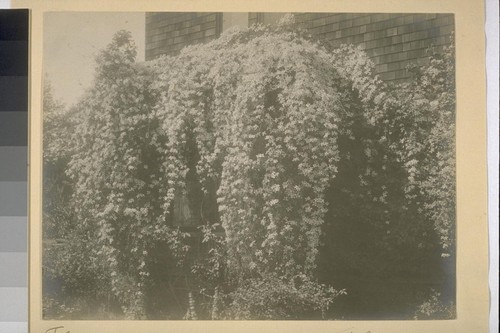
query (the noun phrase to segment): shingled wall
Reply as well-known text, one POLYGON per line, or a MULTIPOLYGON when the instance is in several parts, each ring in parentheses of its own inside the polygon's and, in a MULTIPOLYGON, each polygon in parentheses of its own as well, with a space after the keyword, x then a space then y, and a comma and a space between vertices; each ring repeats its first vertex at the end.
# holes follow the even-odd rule
MULTIPOLYGON (((453 14, 438 14, 336 13, 296 13, 295 18, 298 26, 305 28, 319 38, 330 42, 335 46, 342 44, 350 44, 361 45, 375 64, 377 72, 384 81, 405 81, 410 75, 405 68, 411 63, 418 65, 422 65, 428 61, 427 51, 432 44, 438 49, 443 45, 449 43, 451 35, 454 30, 454 19, 453 14)), ((154 59, 162 54, 175 54, 186 45, 207 42, 219 36, 222 30, 223 13, 146 13, 146 60, 154 59)), ((263 23, 268 23, 276 20, 276 13, 248 13, 248 24, 263 23)))
POLYGON ((296 22, 321 39, 329 41, 335 46, 342 44, 354 44, 362 47, 376 65, 376 70, 383 80, 389 81, 396 80, 400 81, 410 77, 405 67, 411 63, 422 65, 428 61, 428 55, 427 51, 431 45, 438 49, 443 45, 449 43, 451 35, 454 30, 454 16, 450 14, 357 14, 347 13, 337 14, 315 13, 301 13, 295 15, 296 22))
POLYGON ((207 12, 203 13, 197 12, 188 13, 180 12, 167 12, 165 13, 146 13, 146 50, 145 59, 150 60, 156 58, 161 55, 172 55, 177 53, 184 47, 188 45, 207 42, 219 36, 221 31, 221 13, 213 13, 207 12))

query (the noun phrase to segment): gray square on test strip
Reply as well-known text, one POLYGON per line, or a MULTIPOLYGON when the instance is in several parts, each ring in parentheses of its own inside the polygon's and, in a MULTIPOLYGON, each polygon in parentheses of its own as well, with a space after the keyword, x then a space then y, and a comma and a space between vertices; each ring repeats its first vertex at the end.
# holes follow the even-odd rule
POLYGON ((0 289, 0 321, 12 322, 16 322, 27 321, 28 317, 28 292, 26 287, 4 287, 0 289))
POLYGON ((18 182, 0 182, 0 213, 4 216, 27 216, 27 181, 20 181, 18 182))
POLYGON ((2 269, 2 274, 0 274, 0 287, 27 287, 27 277, 28 273, 27 266, 27 252, 5 252, 0 254, 0 266, 2 269))
POLYGON ((27 147, 23 146, 17 146, 5 147, 0 146, 0 157, 2 161, 0 164, 0 181, 27 181, 27 147))
POLYGON ((0 252, 27 252, 27 240, 28 236, 27 227, 27 216, 0 216, 0 252))

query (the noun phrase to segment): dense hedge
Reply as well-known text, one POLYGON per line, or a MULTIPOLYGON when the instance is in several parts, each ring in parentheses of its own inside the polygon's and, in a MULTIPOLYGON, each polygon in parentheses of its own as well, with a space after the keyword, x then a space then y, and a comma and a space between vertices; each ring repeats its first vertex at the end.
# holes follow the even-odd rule
POLYGON ((145 63, 135 63, 136 50, 128 32, 118 32, 109 46, 98 55, 95 82, 74 108, 65 112, 47 96, 45 105, 45 238, 59 238, 60 247, 45 245, 44 260, 47 275, 61 279, 67 296, 101 300, 108 317, 120 314, 114 306, 120 306, 125 317, 139 319, 151 318, 152 308, 158 308, 157 289, 166 274, 182 274, 189 292, 180 303, 186 318, 311 318, 325 312, 341 292, 315 282, 321 238, 329 238, 328 229, 354 219, 358 229, 375 231, 367 243, 389 255, 370 263, 357 258, 356 269, 372 271, 405 261, 425 266, 425 251, 449 256, 454 250, 454 106, 453 51, 451 47, 416 75, 415 81, 398 87, 388 86, 374 75, 374 66, 360 49, 348 46, 332 50, 295 29, 286 20, 276 27, 254 26, 245 31, 230 30, 211 43, 188 47, 175 57, 167 57, 145 63), (188 218, 203 226, 200 245, 179 224, 188 218), (158 273, 158 265, 168 266, 168 272, 158 273), (59 207, 69 207, 69 213, 58 214, 59 207), (279 305, 268 308, 271 295, 279 305))

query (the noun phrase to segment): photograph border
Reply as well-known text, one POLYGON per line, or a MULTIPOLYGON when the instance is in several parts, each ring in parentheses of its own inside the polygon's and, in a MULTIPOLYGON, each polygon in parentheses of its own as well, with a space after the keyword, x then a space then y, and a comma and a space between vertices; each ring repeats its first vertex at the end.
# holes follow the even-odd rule
POLYGON ((409 332, 486 332, 488 328, 488 249, 486 153, 486 113, 484 17, 483 1, 453 1, 449 0, 413 2, 409 1, 358 1, 354 4, 336 3, 325 1, 254 1, 250 3, 242 1, 197 1, 181 2, 149 1, 146 5, 133 0, 117 1, 88 1, 84 2, 38 1, 13 1, 14 7, 31 9, 31 80, 29 156, 30 163, 29 186, 30 259, 29 280, 29 332, 46 332, 51 330, 59 332, 86 332, 92 330, 103 332, 151 332, 163 329, 173 329, 180 332, 213 331, 227 330, 242 332, 252 332, 256 330, 298 332, 309 330, 331 332, 398 332, 402 330, 409 332), (330 12, 455 13, 456 41, 457 119, 456 153, 457 164, 457 320, 403 321, 198 321, 65 321, 41 320, 41 194, 42 190, 41 163, 42 122, 41 118, 43 13, 49 11, 207 11, 230 12, 330 12))

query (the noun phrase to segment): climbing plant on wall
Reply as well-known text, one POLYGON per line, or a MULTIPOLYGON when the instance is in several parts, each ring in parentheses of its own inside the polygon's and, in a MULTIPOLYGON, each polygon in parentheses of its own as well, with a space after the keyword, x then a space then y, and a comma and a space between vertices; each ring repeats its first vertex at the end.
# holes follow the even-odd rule
MULTIPOLYGON (((314 281, 323 223, 328 212, 336 207, 327 195, 339 171, 352 156, 359 155, 363 162, 354 172, 361 191, 344 193, 360 203, 371 200, 374 212, 385 216, 383 227, 389 230, 393 224, 407 231, 422 217, 423 230, 431 221, 444 249, 452 248, 454 197, 435 189, 450 186, 454 178, 453 127, 454 97, 452 84, 445 80, 446 73, 453 70, 448 58, 433 61, 415 84, 400 87, 402 92, 395 92, 374 75, 373 65, 361 50, 346 46, 332 51, 291 26, 286 20, 276 27, 256 25, 246 30, 232 29, 208 44, 187 47, 176 57, 164 57, 147 63, 135 63, 136 50, 128 32, 118 32, 109 46, 98 55, 94 85, 82 98, 75 110, 66 173, 72 183, 71 207, 78 226, 74 230, 103 291, 110 290, 128 318, 147 319, 148 299, 153 298, 151 270, 158 247, 168 251, 179 266, 190 266, 193 274, 213 274, 204 281, 212 283, 202 291, 212 298, 209 318, 301 318, 297 312, 326 312, 333 300, 342 293, 314 281), (188 204, 190 216, 204 226, 206 251, 194 265, 188 258, 192 253, 187 241, 190 236, 176 226, 174 204, 181 197, 188 204), (407 225, 391 205, 391 196, 425 212, 408 219, 407 225), (272 312, 262 310, 265 295, 259 294, 262 281, 269 281, 267 295, 278 295, 287 301, 272 312), (207 236, 206 232, 217 226, 222 230, 222 237, 207 236), (438 90, 431 89, 436 80, 441 83, 438 90), (391 177, 401 177, 390 184, 384 184, 391 177)), ((190 290, 186 318, 193 318, 196 296, 201 290, 190 290)), ((65 143, 54 143, 54 152, 65 143)))

